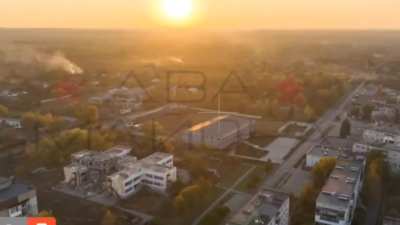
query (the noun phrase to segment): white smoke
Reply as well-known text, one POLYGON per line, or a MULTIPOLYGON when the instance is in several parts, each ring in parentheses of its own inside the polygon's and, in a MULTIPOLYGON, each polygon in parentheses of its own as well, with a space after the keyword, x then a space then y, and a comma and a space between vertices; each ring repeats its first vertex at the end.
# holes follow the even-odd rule
POLYGON ((150 59, 142 59, 141 58, 140 63, 145 64, 153 64, 157 66, 171 65, 180 65, 185 64, 185 61, 181 58, 173 56, 169 56, 171 57, 156 58, 150 59))
POLYGON ((58 51, 51 53, 40 51, 33 48, 28 47, 24 47, 12 45, 6 45, 4 46, 0 46, 0 60, 3 60, 7 63, 19 63, 27 65, 37 65, 43 67, 49 71, 61 70, 66 72, 70 74, 81 74, 85 71, 81 68, 70 60, 66 58, 64 54, 58 51))

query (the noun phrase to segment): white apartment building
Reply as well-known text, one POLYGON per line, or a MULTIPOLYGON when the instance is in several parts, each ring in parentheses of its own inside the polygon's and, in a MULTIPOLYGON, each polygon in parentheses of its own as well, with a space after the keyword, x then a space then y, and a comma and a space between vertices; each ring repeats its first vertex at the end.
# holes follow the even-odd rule
POLYGON ((251 225, 255 224, 274 225, 290 225, 290 198, 289 194, 269 189, 264 189, 258 193, 242 208, 229 219, 226 225, 251 225))
POLYGON ((360 191, 361 191, 364 174, 365 161, 362 162, 358 161, 338 161, 336 167, 330 175, 316 201, 315 222, 318 225, 349 225, 351 224, 358 201, 360 191))
POLYGON ((167 190, 169 183, 177 181, 177 170, 173 163, 173 155, 167 153, 157 152, 141 160, 136 160, 133 158, 129 159, 125 159, 120 162, 120 166, 124 169, 109 176, 108 179, 110 187, 112 187, 113 191, 121 198, 127 198, 136 192, 143 186, 147 186, 154 190, 163 192, 167 190))

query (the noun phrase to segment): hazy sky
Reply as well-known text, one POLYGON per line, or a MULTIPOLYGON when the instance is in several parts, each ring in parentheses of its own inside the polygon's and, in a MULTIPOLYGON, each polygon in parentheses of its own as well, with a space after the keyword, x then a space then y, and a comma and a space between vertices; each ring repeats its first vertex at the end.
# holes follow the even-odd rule
MULTIPOLYGON (((194 12, 190 26, 194 28, 220 28, 231 29, 242 28, 247 29, 260 28, 285 29, 400 29, 400 0, 193 0, 195 5, 194 12)), ((158 28, 172 25, 165 20, 160 8, 161 0, 0 0, 0 27, 43 27, 66 28, 122 28, 129 29, 158 28)))

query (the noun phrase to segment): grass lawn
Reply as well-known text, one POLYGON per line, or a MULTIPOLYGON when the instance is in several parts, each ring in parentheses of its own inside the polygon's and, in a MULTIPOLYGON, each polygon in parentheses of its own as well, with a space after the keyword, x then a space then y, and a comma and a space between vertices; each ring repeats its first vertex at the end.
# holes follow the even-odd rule
POLYGON ((236 151, 235 154, 244 156, 256 158, 260 158, 268 154, 268 151, 265 151, 253 148, 247 145, 243 144, 241 144, 236 151))
POLYGON ((249 193, 251 194, 255 192, 258 188, 264 181, 267 175, 269 175, 265 172, 265 168, 260 166, 258 166, 249 176, 240 183, 236 189, 239 191, 249 193), (255 183, 255 178, 257 181, 257 179, 260 181, 256 182, 255 183), (255 185, 254 186, 254 187, 251 186, 255 185))
POLYGON ((219 170, 224 172, 222 173, 221 171, 221 181, 217 184, 227 188, 233 185, 236 181, 238 179, 251 168, 251 166, 246 164, 240 163, 239 165, 235 166, 228 166, 230 167, 225 169, 227 170, 221 169, 219 170))
POLYGON ((154 215, 161 225, 189 225, 214 201, 225 191, 221 189, 214 186, 207 194, 203 199, 203 201, 196 203, 196 207, 184 213, 179 213, 174 210, 172 205, 165 205, 159 209, 159 212, 155 215, 154 215))

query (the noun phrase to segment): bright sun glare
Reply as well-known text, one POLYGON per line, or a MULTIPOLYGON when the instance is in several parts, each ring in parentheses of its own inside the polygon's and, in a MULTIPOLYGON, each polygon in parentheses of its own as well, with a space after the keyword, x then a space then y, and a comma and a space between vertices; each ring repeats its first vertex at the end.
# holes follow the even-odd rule
POLYGON ((167 17, 175 21, 181 21, 185 20, 189 18, 192 12, 193 8, 192 0, 163 0, 163 9, 167 17))

